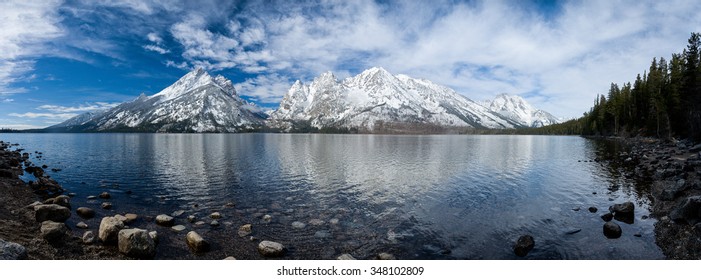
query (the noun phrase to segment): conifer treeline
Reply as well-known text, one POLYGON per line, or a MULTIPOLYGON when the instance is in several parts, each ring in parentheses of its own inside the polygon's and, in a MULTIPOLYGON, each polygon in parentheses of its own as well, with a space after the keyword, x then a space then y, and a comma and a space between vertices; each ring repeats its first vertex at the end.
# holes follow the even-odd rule
POLYGON ((607 95, 598 95, 593 107, 581 118, 556 125, 525 131, 540 134, 572 134, 591 135, 650 136, 662 138, 690 138, 701 141, 701 33, 691 33, 687 46, 682 53, 673 54, 669 61, 664 58, 653 58, 650 67, 642 75, 638 75, 633 83, 628 82, 620 86, 612 82, 607 95))

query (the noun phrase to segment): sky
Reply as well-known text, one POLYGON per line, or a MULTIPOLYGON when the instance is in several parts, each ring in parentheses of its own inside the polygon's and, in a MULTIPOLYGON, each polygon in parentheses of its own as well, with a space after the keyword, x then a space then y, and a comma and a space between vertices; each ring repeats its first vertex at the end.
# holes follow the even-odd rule
POLYGON ((628 82, 647 69, 653 57, 669 57, 682 51, 691 32, 701 32, 701 1, 365 1, 231 1, 105 0, 68 1, 52 0, 0 0, 0 128, 21 129, 47 127, 84 112, 109 108, 143 94, 155 94, 194 68, 201 67, 213 75, 220 74, 232 80, 239 94, 262 107, 274 109, 296 79, 308 83, 323 72, 331 71, 341 79, 375 66, 383 67, 391 73, 426 79, 449 87, 475 101, 490 99, 501 93, 518 94, 536 107, 564 118, 579 117, 591 107, 597 94, 605 94, 611 84, 628 82))

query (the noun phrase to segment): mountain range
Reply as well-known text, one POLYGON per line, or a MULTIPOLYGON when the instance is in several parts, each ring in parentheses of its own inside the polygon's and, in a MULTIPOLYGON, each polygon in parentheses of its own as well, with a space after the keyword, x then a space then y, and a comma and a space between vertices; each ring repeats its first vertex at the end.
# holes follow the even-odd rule
POLYGON ((132 101, 126 102, 108 110, 82 114, 46 129, 50 131, 69 131, 73 132, 96 131, 171 132, 238 132, 268 130, 291 132, 318 131, 356 131, 366 133, 413 133, 463 131, 471 129, 500 129, 542 126, 557 123, 558 119, 546 112, 533 107, 519 96, 500 94, 493 101, 480 103, 473 101, 449 88, 424 79, 417 79, 404 75, 393 75, 382 68, 374 67, 354 76, 339 81, 331 72, 323 73, 307 85, 297 80, 287 92, 276 110, 266 113, 254 104, 247 102, 238 95, 231 81, 220 75, 213 77, 200 68, 188 73, 170 86, 151 96, 142 95, 132 101))

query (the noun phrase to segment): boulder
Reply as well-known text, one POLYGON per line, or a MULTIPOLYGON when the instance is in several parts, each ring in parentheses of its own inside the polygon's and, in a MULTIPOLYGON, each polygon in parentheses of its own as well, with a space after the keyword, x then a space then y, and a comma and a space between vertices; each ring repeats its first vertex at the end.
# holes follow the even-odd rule
POLYGON ((41 223, 40 233, 41 237, 50 242, 60 241, 68 233, 68 229, 64 223, 60 222, 55 222, 47 220, 41 223))
POLYGON ((701 222, 701 196, 692 196, 688 197, 682 201, 672 210, 670 214, 670 218, 674 221, 680 223, 686 223, 690 225, 694 225, 701 222))
POLYGON ((286 251, 286 248, 280 243, 265 240, 261 242, 260 242, 257 248, 259 253, 263 256, 266 257, 280 257, 284 255, 286 251))
POLYGON ((159 241, 158 236, 158 232, 156 231, 150 231, 149 234, 150 237, 154 240, 155 244, 158 244, 159 241))
POLYGON ((70 209, 66 208, 66 207, 55 204, 43 204, 41 205, 34 206, 35 218, 37 222, 51 221, 58 222, 64 222, 70 217, 71 213, 70 209))
POLYGON ((94 217, 95 216, 95 212, 93 209, 86 207, 78 207, 80 208, 76 209, 76 213, 81 217, 85 219, 89 219, 94 217))
POLYGON ((156 253, 156 246, 154 241, 147 230, 135 228, 131 229, 123 229, 118 232, 118 246, 119 252, 129 257, 139 259, 152 259, 156 253))
POLYGON ((635 207, 633 203, 631 202, 624 202, 626 203, 616 204, 612 205, 609 209, 611 213, 613 213, 615 217, 616 216, 633 216, 635 207))
POLYGON ((613 222, 606 222, 603 227, 603 232, 606 237, 610 239, 615 239, 620 237, 622 233, 621 227, 617 224, 613 222))
POLYGON ((70 197, 66 195, 59 195, 59 196, 45 200, 44 203, 45 204, 55 204, 66 207, 70 209, 71 207, 70 201, 70 197))
POLYGON ((22 260, 27 258, 27 252, 25 247, 19 244, 12 242, 5 241, 0 238, 0 260, 22 260))
POLYGON ((114 217, 104 217, 101 221, 99 228, 98 237, 103 243, 108 244, 115 244, 118 240, 118 235, 120 230, 124 229, 124 224, 118 219, 114 217))
POLYGON ((519 237, 513 248, 516 255, 520 257, 524 257, 533 249, 535 244, 534 239, 532 236, 528 235, 524 235, 519 237))
POLYGON ((170 216, 163 214, 159 215, 158 215, 155 220, 158 225, 170 227, 174 225, 174 218, 170 216))
POLYGON ((343 254, 337 257, 337 260, 355 260, 357 259, 352 256, 352 255, 345 253, 347 254, 343 254))
POLYGON ((209 246, 208 242, 203 239, 199 234, 194 231, 190 231, 186 236, 186 241, 189 248, 195 253, 200 253, 205 252, 209 250, 209 246))
POLYGON ((93 232, 91 231, 87 231, 83 234, 82 239, 83 243, 86 244, 91 244, 95 242, 95 236, 93 232))

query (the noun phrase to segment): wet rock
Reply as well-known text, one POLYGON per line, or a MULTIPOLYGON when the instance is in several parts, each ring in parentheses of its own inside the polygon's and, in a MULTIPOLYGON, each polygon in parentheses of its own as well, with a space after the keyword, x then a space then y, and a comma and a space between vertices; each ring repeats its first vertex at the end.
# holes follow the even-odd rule
POLYGON ((566 230, 565 234, 570 235, 575 234, 581 232, 581 229, 571 229, 567 231, 566 230))
POLYGON ((174 225, 174 218, 170 216, 163 214, 161 214, 156 217, 155 221, 157 225, 170 227, 174 225))
POLYGON ((92 244, 96 241, 94 233, 91 231, 87 231, 83 234, 82 239, 83 243, 86 244, 92 244))
POLYGON ((64 222, 70 217, 71 213, 70 209, 56 204, 41 204, 43 205, 38 205, 34 207, 35 214, 35 218, 37 222, 42 222, 50 220, 56 222, 64 222))
POLYGON ((306 227, 306 224, 303 223, 298 221, 296 221, 292 223, 291 226, 296 229, 301 229, 306 227))
POLYGON ((224 206, 228 208, 230 208, 235 207, 235 203, 231 202, 227 203, 224 205, 224 206))
POLYGON ((333 218, 329 220, 329 223, 332 225, 337 225, 339 223, 339 219, 335 218, 333 218))
POLYGON ((631 224, 634 222, 634 211, 635 207, 632 202, 626 202, 619 204, 615 204, 609 208, 610 212, 613 213, 616 220, 631 224))
POLYGON ((227 257, 222 260, 237 260, 235 257, 231 256, 227 256, 227 257))
POLYGON ((582 209, 580 207, 576 207, 571 209, 574 211, 579 211, 582 209))
POLYGON ((87 229, 88 227, 89 226, 85 223, 81 221, 82 222, 77 223, 76 226, 78 228, 83 229, 87 229))
POLYGON ((642 237, 642 234, 640 233, 635 233, 634 236, 637 237, 642 237))
POLYGON ((252 225, 250 224, 244 224, 246 225, 242 225, 238 230, 238 234, 240 237, 244 237, 250 235, 252 232, 252 225))
POLYGON ((108 202, 104 202, 101 204, 101 208, 105 209, 107 210, 112 209, 113 206, 112 203, 108 202))
POLYGON ((680 223, 685 223, 690 225, 694 225, 701 222, 701 196, 692 196, 688 197, 679 203, 671 212, 669 216, 674 221, 680 223))
POLYGON ((622 233, 621 227, 617 224, 613 222, 606 222, 603 227, 603 232, 606 237, 610 239, 615 239, 620 237, 622 233))
POLYGON ((5 241, 0 238, 0 260, 23 260, 27 258, 27 251, 25 247, 19 244, 13 242, 5 241))
POLYGON ((220 219, 222 217, 220 213, 218 212, 214 212, 210 214, 210 218, 215 219, 220 219))
POLYGON ((60 222, 55 222, 47 220, 47 221, 42 222, 40 230, 40 236, 46 240, 50 242, 55 242, 61 240, 68 233, 68 229, 64 223, 60 222))
POLYGON ((44 203, 37 201, 34 202, 26 206, 27 209, 29 209, 33 210, 35 206, 40 205, 41 205, 44 203))
POLYGON ((265 240, 261 242, 260 242, 257 248, 259 253, 263 256, 266 257, 280 257, 284 255, 286 251, 286 248, 280 243, 265 240))
POLYGON ((88 196, 87 199, 92 200, 97 199, 97 196, 91 195, 92 196, 88 196))
POLYGON ((593 207, 590 207, 588 208, 589 212, 594 213, 596 213, 598 210, 598 208, 591 206, 593 207))
POLYGON ((119 231, 118 236, 118 246, 119 252, 131 258, 144 259, 151 259, 156 255, 155 243, 147 231, 142 229, 135 228, 133 229, 124 229, 119 231))
POLYGON ((118 214, 114 216, 116 218, 123 223, 125 223, 127 219, 125 216, 118 214))
POLYGON ((533 249, 535 244, 534 239, 532 236, 528 235, 523 235, 518 238, 513 248, 516 255, 520 257, 524 257, 533 249))
POLYGON ((124 223, 127 224, 129 224, 135 221, 138 217, 138 215, 132 213, 128 213, 124 215, 125 219, 124 223))
POLYGON ((187 228, 183 225, 176 225, 172 227, 171 228, 171 229, 177 232, 180 232, 185 230, 187 228))
POLYGON ((196 216, 192 215, 190 215, 187 217, 187 221, 191 223, 194 223, 196 220, 196 216))
POLYGON ((613 214, 609 213, 607 213, 601 216, 602 220, 606 221, 607 222, 611 221, 612 219, 613 221, 613 214))
POLYGON ((80 208, 76 209, 76 213, 82 218, 87 219, 93 218, 95 216, 95 212, 93 209, 86 207, 78 207, 80 208))
POLYGON ((212 227, 219 227, 220 225, 221 224, 217 221, 215 220, 211 222, 210 225, 212 227))
POLYGON ((188 246, 192 251, 196 253, 200 253, 205 252, 209 250, 209 245, 198 233, 194 231, 189 231, 186 237, 186 241, 188 246))
POLYGON ((205 222, 203 221, 199 221, 195 222, 196 227, 197 226, 201 226, 205 224, 205 222))
POLYGON ((343 254, 337 257, 337 260, 355 260, 357 259, 352 256, 352 255, 345 253, 347 254, 343 254))
POLYGON ((382 252, 384 253, 378 253, 377 258, 379 260, 396 260, 395 256, 391 254, 382 252))
POLYGON ((104 217, 101 221, 98 233, 98 237, 103 243, 108 244, 112 244, 117 243, 118 239, 118 235, 120 230, 124 229, 124 224, 118 219, 114 217, 104 217))
POLYGON ((328 230, 319 230, 321 231, 316 231, 314 236, 317 238, 328 238, 332 235, 331 234, 328 230))
POLYGON ((315 226, 319 226, 324 224, 325 222, 323 220, 319 219, 311 219, 309 222, 310 225, 315 226))
POLYGON ((183 210, 179 210, 175 211, 170 215, 174 217, 178 217, 185 213, 185 211, 183 210))
POLYGON ((109 199, 111 198, 111 194, 107 192, 104 192, 100 194, 99 197, 99 198, 104 199, 109 199))

